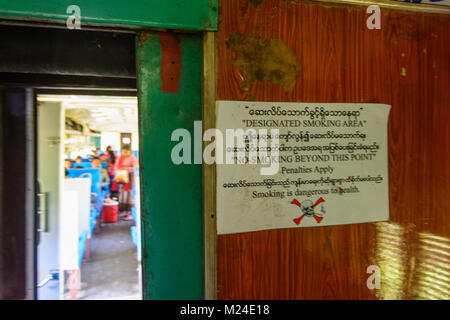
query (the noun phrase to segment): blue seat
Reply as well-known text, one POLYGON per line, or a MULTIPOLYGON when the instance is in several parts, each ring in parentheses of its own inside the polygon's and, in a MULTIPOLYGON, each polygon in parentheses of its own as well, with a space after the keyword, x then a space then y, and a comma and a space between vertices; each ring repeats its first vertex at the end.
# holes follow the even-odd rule
POLYGON ((111 194, 110 186, 108 184, 107 186, 103 186, 102 189, 102 198, 105 199, 106 199, 109 194, 111 194))
POLYGON ((140 258, 140 248, 138 246, 138 237, 137 226, 131 226, 130 229, 131 237, 133 242, 137 248, 136 253, 136 257, 138 261, 140 258))
POLYGON ((92 168, 92 164, 89 162, 83 162, 81 163, 74 163, 72 164, 72 168, 80 167, 85 168, 92 168))
POLYGON ((139 177, 140 176, 140 172, 139 168, 135 168, 135 177, 139 177))
POLYGON ((100 212, 99 211, 95 209, 91 209, 91 217, 92 217, 96 218, 100 216, 100 212))
POLYGON ((68 173, 67 177, 72 178, 83 178, 87 177, 91 178, 91 192, 101 194, 100 169, 96 168, 73 168, 71 169, 67 169, 68 173))
POLYGON ((97 217, 101 214, 95 209, 91 209, 90 214, 90 233, 91 235, 94 229, 96 224, 96 221, 97 217))
POLYGON ((81 265, 81 263, 83 259, 86 247, 86 242, 87 236, 88 234, 86 230, 84 230, 79 238, 78 245, 78 265, 81 265))
MULTIPOLYGON (((139 186, 135 184, 132 190, 132 198, 134 201, 136 193, 136 188, 140 187, 139 186)), ((135 171, 135 177, 138 178, 139 176, 139 168, 136 168, 135 171)))
POLYGON ((132 226, 130 227, 131 237, 133 242, 136 246, 138 245, 137 230, 136 226, 132 226))

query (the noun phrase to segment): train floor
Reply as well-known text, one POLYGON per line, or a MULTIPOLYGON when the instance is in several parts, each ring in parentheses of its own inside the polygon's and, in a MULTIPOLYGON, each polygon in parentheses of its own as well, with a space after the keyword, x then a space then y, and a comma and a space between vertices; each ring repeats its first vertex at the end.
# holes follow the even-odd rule
POLYGON ((83 261, 81 268, 81 289, 77 295, 77 299, 82 300, 114 299, 129 300, 137 300, 141 298, 139 278, 140 267, 137 260, 137 249, 131 238, 130 227, 135 223, 132 221, 123 221, 119 220, 119 222, 103 224, 98 233, 93 233, 91 241, 90 261, 83 261))

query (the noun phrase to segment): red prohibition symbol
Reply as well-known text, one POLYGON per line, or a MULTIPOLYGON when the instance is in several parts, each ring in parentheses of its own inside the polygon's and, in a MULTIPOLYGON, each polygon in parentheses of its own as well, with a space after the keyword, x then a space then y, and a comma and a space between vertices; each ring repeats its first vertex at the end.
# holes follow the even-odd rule
POLYGON ((303 213, 301 216, 293 220, 298 226, 302 220, 305 216, 309 217, 313 217, 316 221, 318 223, 320 223, 323 219, 323 217, 316 214, 315 211, 315 207, 319 204, 323 202, 325 202, 325 201, 321 196, 314 204, 309 200, 305 200, 301 203, 296 199, 294 198, 291 202, 291 204, 295 204, 296 205, 300 208, 303 213))

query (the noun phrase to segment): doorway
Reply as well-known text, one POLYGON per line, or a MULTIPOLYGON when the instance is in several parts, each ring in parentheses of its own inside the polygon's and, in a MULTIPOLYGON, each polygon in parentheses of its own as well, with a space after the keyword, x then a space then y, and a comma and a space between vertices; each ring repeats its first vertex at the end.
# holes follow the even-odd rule
POLYGON ((129 96, 59 95, 37 94, 38 180, 40 187, 39 242, 37 250, 38 299, 141 299, 141 282, 139 164, 139 142, 137 112, 137 98, 129 96), (119 174, 123 174, 126 168, 128 183, 119 183, 119 174))
MULTIPOLYGON (((202 166, 193 164, 180 166, 171 162, 170 153, 175 143, 171 139, 171 133, 178 128, 184 128, 194 135, 194 121, 202 120, 202 34, 187 34, 167 32, 151 32, 127 30, 91 30, 69 31, 60 26, 36 26, 0 26, 0 33, 3 37, 0 70, 0 84, 5 97, 13 96, 12 88, 18 88, 20 100, 3 99, 4 107, 10 105, 26 106, 27 118, 23 119, 34 131, 16 141, 16 146, 28 145, 25 164, 21 154, 7 160, 11 162, 15 161, 27 179, 25 184, 16 179, 9 182, 8 189, 24 190, 17 198, 22 199, 34 195, 37 169, 31 170, 37 158, 38 145, 34 142, 30 145, 30 138, 37 139, 37 108, 33 96, 43 94, 118 96, 137 96, 139 120, 140 177, 142 242, 142 295, 144 299, 200 299, 204 298, 203 275, 203 205, 202 166), (166 77, 168 66, 177 66, 177 76, 166 77), (177 86, 170 86, 169 92, 162 80, 167 81, 178 81, 177 86), (172 63, 172 53, 176 55, 177 63, 172 63), (169 37, 171 46, 166 46, 169 37)), ((17 230, 23 229, 20 218, 30 220, 28 233, 16 233, 23 236, 16 253, 27 258, 16 262, 28 268, 20 274, 28 280, 23 284, 11 279, 11 286, 25 287, 30 292, 26 297, 35 298, 38 284, 37 259, 38 252, 32 252, 39 242, 33 235, 39 227, 36 212, 45 210, 45 195, 40 195, 41 200, 26 207, 11 211, 12 204, 2 200, 3 211, 1 218, 17 221, 17 230)), ((3 130, 2 141, 12 139, 13 131, 3 130)), ((60 280, 59 272, 51 272, 51 280, 60 280)), ((46 143, 57 144, 59 139, 52 137, 46 143)), ((9 239, 5 238, 2 247, 8 247, 9 239)), ((22 293, 15 294, 8 297, 25 297, 22 293)), ((36 184, 36 194, 41 192, 36 184)), ((3 171, 5 162, 0 162, 3 171)), ((23 116, 15 113, 10 116, 23 116)))

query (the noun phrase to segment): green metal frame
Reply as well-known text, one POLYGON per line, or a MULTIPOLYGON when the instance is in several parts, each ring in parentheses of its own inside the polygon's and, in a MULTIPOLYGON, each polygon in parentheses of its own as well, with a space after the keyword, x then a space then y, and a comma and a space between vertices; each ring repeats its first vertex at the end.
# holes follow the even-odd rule
POLYGON ((192 30, 217 30, 217 22, 218 0, 130 0, 126 1, 120 0, 44 0, 23 0, 19 1, 9 0, 0 0, 0 17, 4 18, 49 21, 65 22, 70 15, 65 11, 71 5, 76 5, 80 7, 81 15, 81 26, 86 23, 93 24, 130 26, 135 27, 147 27, 192 30))
POLYGON ((143 275, 143 299, 204 299, 203 278, 204 273, 203 252, 202 175, 202 165, 175 165, 171 159, 171 151, 176 142, 171 142, 171 133, 178 128, 186 128, 194 138, 194 120, 202 120, 202 39, 200 34, 179 34, 181 53, 181 70, 178 94, 161 91, 160 63, 162 54, 158 33, 144 33, 137 36, 136 45, 137 81, 138 85, 141 179, 141 212, 143 275))

